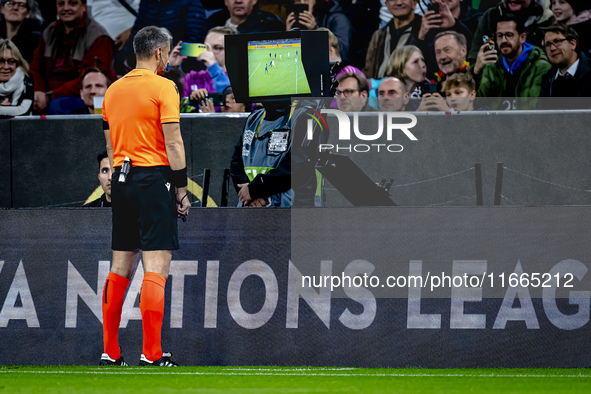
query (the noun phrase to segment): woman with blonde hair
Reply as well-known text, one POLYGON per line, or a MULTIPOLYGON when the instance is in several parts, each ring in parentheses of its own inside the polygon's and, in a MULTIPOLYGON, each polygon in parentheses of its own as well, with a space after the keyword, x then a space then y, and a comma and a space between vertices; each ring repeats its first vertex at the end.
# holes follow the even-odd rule
POLYGON ((424 92, 424 83, 429 82, 426 78, 426 64, 421 50, 417 47, 413 45, 407 45, 396 49, 389 57, 386 69, 386 75, 389 77, 395 77, 399 79, 403 79, 407 81, 407 89, 410 93, 410 98, 421 98, 424 92))
POLYGON ((424 92, 423 84, 430 81, 426 79, 427 71, 427 67, 423 53, 419 48, 413 45, 406 45, 395 50, 390 56, 386 70, 386 76, 393 77, 400 79, 404 78, 408 82, 407 87, 411 98, 421 98, 424 92))
POLYGON ((30 114, 33 101, 33 80, 29 73, 29 65, 13 42, 8 39, 0 39, 0 117, 10 117, 30 114))

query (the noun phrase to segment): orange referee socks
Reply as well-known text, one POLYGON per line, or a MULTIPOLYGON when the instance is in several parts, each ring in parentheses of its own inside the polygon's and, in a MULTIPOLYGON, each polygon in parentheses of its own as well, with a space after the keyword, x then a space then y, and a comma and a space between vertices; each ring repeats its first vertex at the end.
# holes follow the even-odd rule
POLYGON ((110 271, 105 283, 102 302, 103 320, 104 354, 105 352, 112 358, 116 360, 121 356, 118 340, 118 335, 125 292, 128 286, 130 281, 126 278, 111 272, 110 271))
POLYGON ((140 308, 142 316, 143 334, 143 353, 148 360, 155 361, 162 357, 161 340, 161 333, 164 311, 164 302, 166 278, 157 273, 151 272, 146 272, 144 276, 140 298, 140 308))

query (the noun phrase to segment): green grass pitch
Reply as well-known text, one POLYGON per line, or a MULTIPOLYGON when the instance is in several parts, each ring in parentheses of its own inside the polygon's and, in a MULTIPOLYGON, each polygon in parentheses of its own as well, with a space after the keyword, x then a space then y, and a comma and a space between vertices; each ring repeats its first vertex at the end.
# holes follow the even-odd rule
POLYGON ((142 392, 165 393, 171 392, 238 393, 311 393, 317 392, 366 393, 589 393, 591 389, 591 369, 420 369, 416 368, 400 369, 343 368, 321 367, 189 367, 167 368, 62 366, 0 366, 0 392, 11 393, 68 393, 72 392, 95 393, 135 393, 142 392))
POLYGON ((248 56, 249 80, 249 92, 250 96, 264 96, 271 95, 300 94, 310 93, 310 89, 306 79, 305 72, 301 60, 301 47, 284 47, 282 48, 266 48, 248 49, 248 56), (270 66, 271 59, 276 63, 274 67, 270 66), (297 63, 295 52, 298 52, 297 63), (267 66, 267 72, 264 71, 267 66))

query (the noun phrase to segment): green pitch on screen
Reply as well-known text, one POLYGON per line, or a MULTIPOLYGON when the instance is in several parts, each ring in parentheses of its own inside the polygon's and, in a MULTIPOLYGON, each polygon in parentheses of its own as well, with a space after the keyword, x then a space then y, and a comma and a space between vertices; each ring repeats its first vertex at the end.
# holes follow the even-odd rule
POLYGON ((310 89, 301 60, 301 48, 299 45, 287 46, 287 44, 276 46, 269 45, 249 46, 248 50, 249 86, 249 93, 250 97, 277 95, 304 94, 311 93, 310 89), (271 64, 272 59, 274 63, 273 67, 271 64), (296 58, 296 51, 299 53, 296 58))

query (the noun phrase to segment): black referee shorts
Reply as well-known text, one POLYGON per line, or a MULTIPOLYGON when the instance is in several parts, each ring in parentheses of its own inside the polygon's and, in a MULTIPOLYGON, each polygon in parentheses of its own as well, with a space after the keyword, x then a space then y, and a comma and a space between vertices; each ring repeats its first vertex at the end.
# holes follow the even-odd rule
POLYGON ((129 251, 140 249, 145 251, 158 250, 175 250, 179 248, 178 237, 176 202, 175 190, 170 181, 171 171, 169 167, 132 167, 124 184, 119 182, 120 166, 113 172, 111 185, 112 209, 112 249, 119 251, 129 251))

